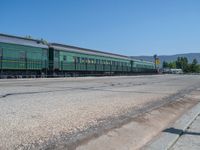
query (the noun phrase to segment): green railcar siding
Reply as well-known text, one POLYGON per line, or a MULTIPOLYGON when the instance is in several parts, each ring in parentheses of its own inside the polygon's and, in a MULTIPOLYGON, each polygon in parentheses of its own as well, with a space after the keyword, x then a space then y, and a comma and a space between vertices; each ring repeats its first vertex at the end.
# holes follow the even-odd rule
POLYGON ((40 70, 48 67, 48 49, 33 47, 29 46, 21 45, 6 43, 0 43, 0 48, 2 52, 1 62, 1 68, 4 69, 24 70, 28 69, 29 70, 40 70))
POLYGON ((120 59, 109 57, 102 56, 98 55, 92 55, 80 53, 70 52, 62 50, 57 50, 55 49, 53 53, 54 53, 54 69, 57 69, 65 71, 70 71, 74 70, 79 71, 104 71, 108 72, 113 71, 113 72, 120 71, 126 71, 131 70, 131 64, 129 60, 124 59, 120 59), (87 59, 87 63, 85 59, 84 62, 82 62, 82 58, 87 59), (114 62, 118 63, 118 65, 113 64, 114 62), (77 58, 79 58, 79 59, 77 62, 77 58), (98 60, 99 62, 96 61, 98 60))
POLYGON ((0 43, 0 69, 17 70, 37 70, 48 69, 51 71, 57 70, 60 71, 87 71, 110 72, 150 72, 156 69, 153 63, 139 60, 131 60, 106 56, 98 55, 99 54, 94 55, 82 53, 63 50, 59 50, 51 48, 47 49, 48 48, 42 48, 30 46, 14 44, 6 43, 0 43))

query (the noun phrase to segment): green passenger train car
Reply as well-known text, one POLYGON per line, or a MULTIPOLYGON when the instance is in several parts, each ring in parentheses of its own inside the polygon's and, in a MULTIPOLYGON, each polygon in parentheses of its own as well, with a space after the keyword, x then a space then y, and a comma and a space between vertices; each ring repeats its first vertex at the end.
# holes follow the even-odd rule
POLYGON ((32 75, 37 76, 56 76, 61 75, 61 76, 89 74, 103 75, 110 74, 123 74, 146 73, 156 73, 155 67, 153 62, 144 61, 130 58, 131 57, 116 54, 83 48, 72 46, 54 43, 47 43, 42 40, 38 40, 7 35, 3 34, 0 34, 0 79, 3 76, 9 77, 28 76, 32 75))
POLYGON ((145 61, 141 60, 138 60, 132 59, 133 63, 132 68, 132 72, 141 73, 149 73, 157 71, 155 69, 155 64, 152 62, 145 61))
POLYGON ((35 40, 23 38, 12 36, 1 34, 0 35, 0 66, 1 74, 23 74, 33 74, 38 75, 42 72, 48 69, 48 46, 44 44, 39 40, 35 40))
POLYGON ((92 73, 99 72, 103 73, 107 72, 111 73, 122 72, 130 72, 131 70, 131 62, 129 57, 105 52, 98 51, 82 48, 71 46, 52 43, 50 46, 50 56, 49 62, 50 60, 52 65, 49 67, 56 72, 62 71, 71 72, 69 71, 84 72, 94 72, 92 73))

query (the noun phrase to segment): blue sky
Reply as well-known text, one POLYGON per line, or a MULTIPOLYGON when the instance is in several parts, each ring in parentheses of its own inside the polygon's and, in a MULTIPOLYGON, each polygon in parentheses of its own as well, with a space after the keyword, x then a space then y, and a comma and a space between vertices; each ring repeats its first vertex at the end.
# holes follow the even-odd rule
POLYGON ((171 54, 195 52, 200 52, 200 0, 0 0, 0 32, 3 33, 21 36, 30 35, 35 38, 43 38, 50 42, 56 42, 88 48, 100 50, 127 55, 136 55, 171 54))

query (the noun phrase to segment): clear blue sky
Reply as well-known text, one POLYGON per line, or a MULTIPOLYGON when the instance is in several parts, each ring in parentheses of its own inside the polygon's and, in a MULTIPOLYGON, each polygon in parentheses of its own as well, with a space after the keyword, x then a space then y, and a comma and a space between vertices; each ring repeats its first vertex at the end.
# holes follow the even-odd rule
POLYGON ((35 38, 43 38, 50 42, 58 42, 83 47, 117 53, 127 55, 143 55, 164 54, 171 54, 193 52, 200 52, 200 0, 0 0, 0 32, 3 33, 22 36, 29 35, 33 36, 35 38))

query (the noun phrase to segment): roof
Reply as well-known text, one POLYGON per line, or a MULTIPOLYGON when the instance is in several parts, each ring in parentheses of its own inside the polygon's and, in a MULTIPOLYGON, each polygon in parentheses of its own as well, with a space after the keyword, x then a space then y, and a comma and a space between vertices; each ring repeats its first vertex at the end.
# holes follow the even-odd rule
POLYGON ((99 55, 109 57, 124 59, 131 60, 131 58, 127 56, 116 54, 111 53, 107 52, 97 51, 99 50, 93 50, 85 48, 82 48, 74 46, 67 45, 55 43, 51 43, 50 46, 51 47, 55 49, 67 51, 74 52, 82 53, 86 54, 99 55))
POLYGON ((29 46, 43 48, 48 48, 48 46, 44 44, 43 44, 41 40, 31 39, 21 37, 9 35, 3 34, 0 33, 0 42, 5 43, 7 43, 16 44, 29 46))

